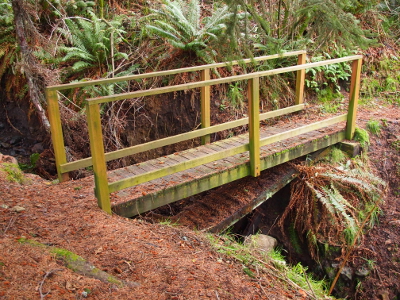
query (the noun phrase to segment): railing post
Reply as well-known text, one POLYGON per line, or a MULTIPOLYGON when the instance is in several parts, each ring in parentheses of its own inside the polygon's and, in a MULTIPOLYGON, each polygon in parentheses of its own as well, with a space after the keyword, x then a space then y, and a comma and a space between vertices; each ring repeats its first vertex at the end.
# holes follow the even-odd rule
POLYGON ((104 151, 104 147, 102 131, 99 104, 93 104, 87 103, 87 120, 89 132, 89 136, 91 153, 93 162, 93 166, 95 183, 95 192, 98 202, 99 207, 109 214, 111 214, 111 208, 109 190, 107 175, 106 163, 104 151))
MULTIPOLYGON (((210 126, 210 86, 204 86, 206 87, 201 87, 201 128, 205 128, 210 126)), ((201 80, 204 81, 206 80, 210 80, 210 69, 205 69, 201 71, 201 80)), ((210 135, 206 135, 202 137, 201 138, 201 142, 203 145, 209 143, 210 141, 210 135)))
POLYGON ((60 165, 67 162, 62 128, 61 121, 58 99, 58 95, 56 90, 50 90, 46 89, 45 92, 47 101, 48 111, 48 116, 50 124, 51 136, 53 145, 58 176, 59 182, 61 182, 69 180, 69 173, 62 173, 61 170, 60 165))
POLYGON ((360 88, 360 81, 361 73, 362 59, 359 59, 352 62, 352 73, 351 78, 350 95, 347 119, 346 132, 346 139, 351 140, 354 135, 356 123, 356 116, 358 104, 358 100, 360 88))
POLYGON ((259 109, 259 77, 249 79, 248 84, 249 113, 249 141, 250 163, 250 171, 252 176, 256 177, 260 175, 260 132, 259 109))
MULTIPOLYGON (((296 92, 295 105, 302 104, 303 102, 304 93, 305 77, 306 70, 302 69, 297 71, 296 80, 296 92)), ((301 65, 306 63, 306 53, 303 53, 298 55, 298 65, 301 65)))

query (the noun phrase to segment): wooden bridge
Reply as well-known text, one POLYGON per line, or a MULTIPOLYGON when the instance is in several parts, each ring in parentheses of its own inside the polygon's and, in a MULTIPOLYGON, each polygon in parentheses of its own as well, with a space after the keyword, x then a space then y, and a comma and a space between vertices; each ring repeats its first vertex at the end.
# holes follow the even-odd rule
POLYGON ((354 132, 358 97, 362 58, 358 55, 312 63, 306 63, 306 51, 296 51, 286 53, 224 63, 219 63, 193 67, 84 82, 51 86, 46 89, 53 143, 59 180, 64 181, 69 179, 68 172, 93 165, 96 196, 100 207, 108 213, 112 212, 129 217, 216 187, 247 176, 259 176, 261 171, 329 146, 345 139, 352 139, 354 132), (192 131, 107 153, 104 152, 104 148, 99 104, 146 96, 150 96, 197 88, 201 90, 201 128, 192 131), (70 162, 67 161, 60 116, 58 91, 69 89, 184 73, 185 72, 201 72, 201 81, 88 99, 86 101, 87 119, 92 157, 70 162), (313 123, 309 120, 287 123, 277 127, 260 126, 260 121, 304 110, 303 95, 306 69, 335 63, 352 62, 352 71, 348 113, 313 123), (248 117, 216 125, 210 127, 210 86, 244 80, 248 81, 248 117), (259 78, 287 72, 296 72, 296 90, 295 105, 264 113, 259 113, 259 78), (198 147, 108 172, 106 162, 138 153, 200 137, 203 144, 198 147), (294 66, 215 79, 210 79, 210 69, 277 59, 296 55, 298 63, 294 66), (246 134, 210 143, 210 134, 248 124, 249 130, 246 134))

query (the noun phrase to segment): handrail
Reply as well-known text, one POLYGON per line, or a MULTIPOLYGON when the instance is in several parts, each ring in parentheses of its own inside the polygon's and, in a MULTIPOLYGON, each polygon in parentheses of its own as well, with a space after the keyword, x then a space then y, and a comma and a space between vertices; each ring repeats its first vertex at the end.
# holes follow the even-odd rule
POLYGON ((52 127, 52 135, 58 173, 60 180, 65 180, 67 172, 77 169, 93 165, 97 199, 100 207, 107 212, 111 214, 110 193, 122 189, 144 182, 247 151, 249 151, 250 164, 249 168, 251 176, 258 176, 261 170, 260 155, 260 147, 337 123, 347 120, 346 133, 346 138, 351 139, 354 133, 361 70, 362 56, 357 55, 305 64, 305 51, 297 51, 279 55, 267 56, 228 63, 221 63, 150 73, 107 79, 96 80, 83 83, 74 83, 49 87, 45 90, 49 105, 49 117, 52 127), (201 105, 202 109, 201 122, 202 128, 197 130, 106 153, 104 153, 100 112, 100 104, 127 99, 190 89, 201 88, 201 105), (90 85, 176 74, 201 70, 201 81, 147 90, 86 99, 87 119, 92 157, 72 162, 66 162, 61 125, 59 118, 58 96, 57 91, 90 85), (343 62, 352 61, 352 69, 349 106, 347 114, 342 115, 260 139, 260 121, 304 109, 303 96, 306 69, 343 62), (201 137, 203 143, 208 143, 210 134, 246 124, 249 126, 249 143, 180 163, 143 174, 113 182, 108 182, 106 162, 115 159, 195 138, 201 137), (249 117, 221 124, 210 126, 210 87, 219 84, 229 83, 241 80, 248 80, 249 117), (259 80, 263 77, 297 71, 295 105, 275 111, 259 114, 259 80), (298 65, 271 70, 231 76, 223 78, 210 79, 209 72, 211 68, 227 66, 245 62, 258 61, 287 56, 298 55, 298 65))
MULTIPOLYGON (((198 66, 175 69, 142 74, 131 75, 120 77, 94 80, 49 86, 45 90, 48 107, 49 120, 51 125, 51 133, 59 181, 65 181, 69 179, 68 172, 89 166, 93 163, 91 157, 71 162, 67 162, 60 113, 58 91, 102 84, 107 84, 131 80, 135 80, 190 72, 201 71, 201 79, 205 81, 210 78, 209 70, 214 68, 225 67, 241 64, 248 64, 254 62, 260 62, 283 57, 298 56, 298 64, 305 63, 306 51, 304 50, 295 51, 246 59, 229 62, 216 63, 198 66)), ((201 124, 202 128, 206 128, 210 127, 210 87, 202 87, 201 92, 201 124)), ((297 84, 300 88, 297 88, 296 99, 296 104, 301 104, 303 92, 301 88, 304 85, 304 71, 298 71, 297 84)), ((202 144, 207 144, 210 140, 210 132, 202 137, 202 144)))
MULTIPOLYGON (((105 153, 106 162, 113 160, 158 148, 180 142, 185 141, 206 135, 233 128, 245 125, 247 125, 249 119, 248 117, 212 126, 181 134, 152 141, 118 150, 105 153)), ((260 120, 266 120, 270 118, 277 117, 304 109, 304 104, 297 105, 277 110, 260 114, 260 120)), ((92 157, 78 160, 60 165, 61 170, 63 173, 91 166, 92 164, 92 157)))
POLYGON ((105 96, 87 99, 86 101, 92 104, 98 104, 111 102, 121 100, 161 94, 172 92, 185 90, 207 86, 229 83, 236 81, 250 79, 258 77, 262 77, 295 71, 303 70, 321 66, 324 66, 333 64, 361 59, 362 55, 355 55, 341 58, 311 63, 295 66, 287 67, 276 69, 251 73, 248 74, 238 75, 222 78, 208 80, 204 81, 188 83, 165 87, 163 87, 142 91, 137 91, 115 95, 105 96))
POLYGON ((241 64, 247 64, 255 62, 265 61, 278 58, 287 57, 306 54, 306 50, 300 50, 298 51, 286 52, 278 54, 264 56, 251 58, 249 59, 237 60, 230 62, 226 62, 210 64, 202 65, 193 67, 189 67, 181 68, 170 70, 166 70, 148 73, 131 75, 112 78, 92 80, 84 82, 77 82, 65 84, 49 86, 46 89, 49 91, 59 91, 69 89, 89 86, 103 84, 108 84, 126 81, 149 78, 157 77, 159 76, 174 75, 187 72, 192 72, 204 70, 224 67, 228 67, 241 64))

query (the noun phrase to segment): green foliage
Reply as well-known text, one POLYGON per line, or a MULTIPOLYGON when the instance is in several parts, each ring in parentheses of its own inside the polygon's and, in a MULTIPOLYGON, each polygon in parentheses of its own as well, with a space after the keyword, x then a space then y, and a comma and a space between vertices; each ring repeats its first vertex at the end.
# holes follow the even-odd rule
POLYGON ((12 8, 11 1, 7 0, 0 0, 0 80, 6 72, 11 70, 12 65, 13 65, 17 58, 17 49, 15 32, 14 25, 14 17, 12 8))
POLYGON ((201 60, 207 63, 214 63, 217 52, 211 46, 212 43, 216 43, 221 35, 226 31, 227 27, 226 23, 235 15, 229 11, 229 7, 225 5, 220 7, 213 11, 211 16, 201 19, 201 12, 199 0, 191 0, 187 2, 182 0, 174 0, 176 1, 165 0, 163 5, 158 9, 153 9, 151 15, 144 18, 144 21, 149 22, 145 26, 150 36, 163 38, 172 48, 185 52, 190 55, 191 53, 201 60))
POLYGON ((17 183, 21 184, 25 184, 29 183, 29 181, 21 170, 18 165, 10 163, 3 163, 1 164, 0 165, 0 172, 5 172, 6 174, 6 178, 8 181, 17 183))
POLYGON ((296 166, 300 174, 299 179, 291 184, 291 199, 279 222, 283 231, 286 218, 291 215, 290 221, 293 223, 299 237, 307 236, 307 242, 310 253, 315 260, 319 260, 317 243, 344 248, 352 244, 362 223, 369 212, 371 207, 375 208, 381 203, 385 191, 386 183, 360 166, 351 168, 340 168, 327 165, 323 166, 296 166), (360 215, 361 210, 364 214, 360 215))
POLYGON ((365 148, 369 146, 370 144, 370 140, 368 132, 365 130, 360 128, 356 128, 355 130, 354 137, 353 139, 358 142, 359 142, 362 147, 365 148))
POLYGON ((385 57, 378 63, 380 64, 370 66, 370 70, 366 71, 368 72, 367 76, 362 78, 361 87, 361 99, 362 103, 368 103, 372 101, 376 98, 383 99, 387 102, 391 104, 395 103, 400 105, 400 74, 398 71, 400 68, 400 57, 385 57))
POLYGON ((95 75, 103 77, 107 76, 106 72, 113 72, 114 70, 111 64, 112 59, 129 59, 126 53, 118 51, 118 45, 124 40, 122 35, 126 32, 122 28, 122 18, 115 18, 112 22, 107 22, 96 17, 95 13, 89 13, 91 19, 78 18, 72 19, 65 19, 66 28, 60 28, 59 30, 63 37, 68 41, 67 45, 58 47, 58 51, 65 54, 62 60, 64 62, 72 62, 71 74, 79 74, 79 77, 84 76, 84 71, 92 71, 88 75, 95 75), (110 56, 114 50, 113 57, 110 56))
POLYGON ((326 284, 324 280, 320 280, 320 281, 313 279, 311 275, 307 274, 307 268, 302 266, 300 263, 294 266, 287 265, 280 249, 275 249, 268 253, 265 253, 261 251, 253 251, 247 246, 237 242, 232 235, 226 235, 216 236, 208 233, 207 237, 212 245, 217 251, 219 253, 225 256, 219 259, 222 263, 226 257, 236 260, 243 264, 243 272, 251 277, 255 277, 254 269, 266 268, 270 272, 274 272, 278 279, 283 277, 284 282, 291 284, 294 283, 294 287, 298 288, 299 286, 305 291, 309 291, 319 298, 330 299, 327 295, 326 290, 326 284), (285 278, 291 279, 288 282, 285 278))
POLYGON ((34 153, 30 155, 30 160, 29 164, 19 164, 20 169, 26 172, 29 172, 33 170, 36 166, 38 159, 39 161, 40 155, 39 153, 34 153))
POLYGON ((379 121, 378 120, 370 119, 367 123, 366 128, 367 126, 368 131, 373 134, 379 136, 381 132, 381 125, 379 121))
POLYGON ((229 89, 227 95, 227 101, 231 103, 233 107, 241 109, 243 109, 244 103, 243 87, 242 89, 240 86, 241 82, 235 82, 234 84, 230 84, 229 87, 229 89))
MULTIPOLYGON (((307 77, 305 81, 306 86, 312 90, 318 93, 322 89, 329 87, 331 87, 334 93, 338 93, 340 90, 340 81, 346 81, 350 78, 351 74, 351 68, 348 62, 344 62, 342 63, 329 65, 312 68, 306 70, 307 77)), ((324 52, 323 55, 311 58, 311 62, 317 62, 330 59, 343 57, 353 54, 347 51, 342 48, 336 46, 330 48, 330 53, 324 52)))
POLYGON ((330 153, 330 161, 335 164, 342 163, 347 159, 346 155, 343 151, 336 147, 332 147, 330 153))

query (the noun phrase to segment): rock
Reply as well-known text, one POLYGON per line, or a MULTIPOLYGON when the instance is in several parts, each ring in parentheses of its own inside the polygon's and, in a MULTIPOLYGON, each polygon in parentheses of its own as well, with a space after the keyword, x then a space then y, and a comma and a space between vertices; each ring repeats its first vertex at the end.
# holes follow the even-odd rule
POLYGON ((12 206, 11 210, 19 213, 26 210, 25 208, 17 205, 13 207, 12 206))
MULTIPOLYGON (((353 277, 353 269, 349 267, 344 267, 341 272, 341 275, 343 275, 343 277, 351 281, 353 277)), ((337 263, 333 264, 332 265, 333 268, 338 268, 339 266, 339 264, 335 264, 337 263)))
POLYGON ((385 245, 389 245, 392 244, 392 240, 390 239, 389 239, 385 241, 385 245))
POLYGON ((17 165, 18 165, 18 163, 17 159, 11 156, 7 155, 0 154, 0 163, 11 163, 17 165))
POLYGON ((22 140, 22 136, 13 136, 9 141, 9 142, 11 145, 15 145, 21 142, 22 140))
POLYGON ((44 148, 42 143, 36 143, 32 148, 32 150, 31 148, 32 153, 39 153, 43 152, 44 148))
POLYGON ((369 275, 370 273, 370 269, 364 266, 363 266, 359 268, 355 271, 355 275, 356 275, 360 277, 365 277, 369 275))
POLYGON ((5 204, 1 204, 0 207, 0 208, 4 209, 8 209, 9 207, 9 206, 5 204))
POLYGON ((1 143, 0 144, 1 147, 6 149, 11 148, 11 145, 9 143, 3 142, 1 143))
POLYGON ((270 236, 261 234, 256 234, 258 235, 251 235, 246 237, 244 243, 246 245, 248 245, 251 250, 260 250, 268 253, 269 252, 273 250, 277 245, 278 244, 276 239, 270 236))

